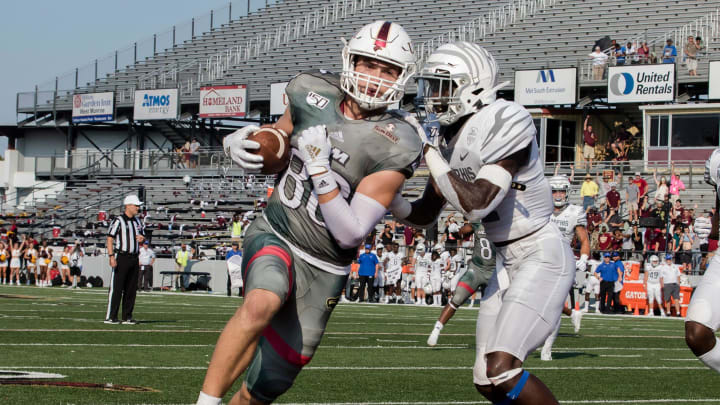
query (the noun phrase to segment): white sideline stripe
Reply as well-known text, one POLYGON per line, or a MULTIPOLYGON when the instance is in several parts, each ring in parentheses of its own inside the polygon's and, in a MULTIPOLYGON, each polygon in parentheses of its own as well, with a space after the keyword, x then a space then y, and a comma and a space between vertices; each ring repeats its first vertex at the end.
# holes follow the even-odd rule
MULTIPOLYGON (((9 370, 59 369, 77 369, 82 370, 87 369, 110 370, 138 369, 157 370, 206 370, 208 366, 4 366, 0 365, 0 369, 9 370)), ((546 371, 569 370, 702 370, 713 371, 704 366, 693 367, 689 366, 622 366, 618 367, 608 366, 601 366, 597 367, 587 366, 572 366, 568 367, 528 367, 527 370, 542 370, 546 371)), ((363 371, 394 371, 411 370, 415 371, 454 370, 472 370, 473 367, 456 366, 452 367, 437 366, 435 367, 396 367, 392 366, 368 367, 318 366, 309 366, 302 369, 305 370, 336 371, 338 370, 363 371)))
MULTIPOLYGON (((562 404, 640 404, 663 403, 682 403, 705 402, 720 403, 720 399, 647 399, 625 400, 558 400, 562 404)), ((316 402, 310 403, 288 403, 283 405, 446 405, 464 405, 487 404, 487 401, 478 402, 474 401, 445 401, 441 402, 340 402, 332 402, 320 403, 316 402)))
POLYGON ((697 358, 664 358, 666 359, 661 359, 659 360, 668 361, 699 361, 699 359, 697 358))
POLYGON ((643 356, 641 355, 599 355, 599 357, 621 358, 638 358, 643 356))
POLYGON ((171 347, 175 348, 180 347, 211 347, 215 344, 121 344, 115 343, 111 344, 95 343, 91 344, 69 343, 1 343, 2 346, 31 346, 35 347, 44 346, 63 346, 100 347, 171 347))
POLYGON ((376 339, 376 341, 381 342, 401 343, 417 343, 417 341, 415 340, 398 340, 380 339, 376 339))

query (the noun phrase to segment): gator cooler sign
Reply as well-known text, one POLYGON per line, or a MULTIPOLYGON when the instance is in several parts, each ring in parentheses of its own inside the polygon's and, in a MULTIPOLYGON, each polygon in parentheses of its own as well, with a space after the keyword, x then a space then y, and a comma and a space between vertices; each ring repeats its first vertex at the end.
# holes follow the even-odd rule
POLYGON ((635 65, 610 67, 608 76, 607 91, 609 103, 637 103, 674 101, 676 83, 675 76, 675 64, 659 64, 657 65, 635 65))
POLYGON ((199 117, 245 117, 247 110, 247 89, 245 85, 230 85, 225 86, 201 87, 200 92, 199 113, 199 117))
POLYGON ((178 89, 157 89, 155 90, 141 90, 135 91, 134 107, 134 111, 133 115, 135 120, 158 120, 169 119, 176 120, 179 114, 178 89))

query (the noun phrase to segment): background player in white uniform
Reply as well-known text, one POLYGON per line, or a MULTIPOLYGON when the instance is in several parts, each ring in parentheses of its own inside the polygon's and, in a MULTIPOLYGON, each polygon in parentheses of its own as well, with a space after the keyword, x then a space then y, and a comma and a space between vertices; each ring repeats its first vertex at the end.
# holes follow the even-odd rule
POLYGON ((663 317, 666 316, 663 306, 662 295, 663 284, 662 267, 658 256, 652 254, 645 266, 645 272, 644 283, 647 294, 648 304, 648 310, 646 316, 653 316, 654 309, 654 303, 657 302, 663 317))
POLYGON ((594 270, 596 266, 600 264, 600 261, 592 259, 588 261, 589 270, 587 276, 585 283, 585 303, 583 311, 587 313, 589 309, 590 295, 594 295, 595 299, 595 310, 599 312, 600 288, 600 282, 594 270))
POLYGON ((402 261, 404 257, 399 251, 399 245, 396 243, 392 243, 392 251, 388 252, 387 255, 385 281, 385 302, 389 303, 391 299, 394 301, 399 297, 401 293, 398 287, 402 272, 402 261))
POLYGON ((497 63, 486 50, 473 43, 456 42, 441 46, 429 56, 421 75, 427 113, 434 113, 449 135, 450 158, 448 162, 434 145, 425 144, 425 158, 435 186, 427 186, 421 200, 411 205, 403 199, 396 199, 391 210, 400 219, 420 225, 431 223, 447 201, 471 222, 482 221, 489 240, 495 244, 502 271, 491 278, 480 306, 476 338, 476 361, 474 369, 474 381, 480 393, 496 404, 510 399, 516 404, 558 404, 548 387, 522 368, 523 361, 551 334, 562 311, 563 303, 574 280, 575 261, 571 250, 559 231, 550 221, 553 207, 550 188, 545 177, 535 138, 536 132, 530 113, 518 104, 496 98, 496 91, 506 84, 497 85, 497 63))
MULTIPOLYGON (((585 214, 581 206, 569 204, 569 195, 571 187, 569 179, 563 175, 555 175, 548 181, 551 186, 554 209, 550 219, 560 230, 566 242, 571 245, 575 236, 580 244, 580 257, 576 262, 576 270, 575 283, 570 291, 570 306, 563 308, 563 313, 571 317, 575 333, 579 333, 582 315, 581 311, 575 309, 575 286, 584 285, 586 276, 587 262, 590 252, 590 245, 586 227, 587 222, 585 214)), ((546 340, 541 353, 541 359, 545 361, 552 361, 552 347, 558 335, 560 327, 559 319, 555 330, 546 340)))
POLYGON ((425 245, 419 244, 416 248, 414 259, 414 269, 415 273, 414 282, 416 292, 415 305, 424 305, 425 303, 426 295, 425 286, 430 283, 429 276, 429 272, 432 265, 431 253, 427 251, 425 245))
POLYGON ((671 297, 673 301, 676 311, 676 316, 680 316, 679 278, 681 274, 678 265, 674 264, 672 254, 665 254, 665 261, 661 266, 661 273, 663 280, 663 298, 665 302, 666 314, 671 316, 671 297))
POLYGON ((433 301, 433 306, 441 306, 442 285, 443 275, 449 262, 441 256, 437 251, 433 251, 431 256, 432 262, 430 276, 430 282, 432 287, 433 301))
MULTIPOLYGON (((695 290, 688 308, 685 325, 685 336, 687 345, 698 358, 707 366, 720 373, 720 340, 716 337, 714 332, 720 328, 720 255, 715 253, 703 277, 695 290)), ((709 237, 718 240, 718 219, 720 211, 720 171, 720 149, 716 149, 706 163, 705 180, 719 190, 716 196, 716 211, 712 218, 712 225, 709 237)))
POLYGON ((379 243, 376 245, 376 249, 375 253, 378 259, 378 266, 377 277, 374 278, 373 284, 374 290, 379 294, 379 298, 378 302, 383 302, 385 299, 385 285, 387 265, 387 260, 388 256, 383 244, 379 243))

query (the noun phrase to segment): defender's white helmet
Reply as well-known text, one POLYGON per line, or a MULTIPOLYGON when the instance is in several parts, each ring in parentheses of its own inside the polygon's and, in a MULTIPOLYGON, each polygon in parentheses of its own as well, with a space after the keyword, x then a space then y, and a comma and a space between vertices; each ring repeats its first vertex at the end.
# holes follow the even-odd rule
POLYGON ((651 256, 650 257, 650 263, 652 267, 656 267, 660 264, 660 260, 658 256, 657 255, 653 255, 651 256))
POLYGON ((415 72, 417 60, 409 35, 400 25, 387 21, 376 21, 363 27, 347 42, 343 39, 345 45, 342 52, 343 64, 343 70, 341 76, 341 89, 356 100, 362 109, 372 110, 388 106, 400 101, 403 96, 406 83, 415 72), (355 71, 355 64, 357 56, 363 56, 392 64, 400 68, 401 72, 396 81, 389 81, 376 76, 359 73, 355 71), (370 84, 379 89, 384 86, 388 88, 384 94, 369 94, 370 84))
POLYGON ((565 197, 561 199, 555 199, 553 196, 553 202, 554 206, 559 208, 564 206, 568 204, 571 185, 569 179, 564 175, 558 175, 550 178, 549 182, 552 191, 565 191, 565 197))
POLYGON ((424 254, 426 249, 424 244, 418 244, 416 247, 416 253, 420 254, 424 254))
POLYGON ((423 288, 424 292, 429 295, 433 294, 433 290, 432 286, 429 281, 426 281, 423 288))
POLYGON ((442 289, 446 290, 450 290, 451 285, 449 281, 445 280, 442 283, 442 289))
POLYGON ((476 44, 462 41, 458 41, 440 46, 428 57, 419 76, 418 92, 422 91, 424 95, 423 100, 426 111, 436 115, 439 122, 443 125, 448 125, 453 123, 463 116, 476 112, 483 106, 495 101, 497 91, 509 83, 497 84, 498 74, 498 66, 493 56, 486 49, 476 44))
POLYGON ((709 184, 717 187, 720 183, 718 180, 720 176, 720 149, 715 149, 711 155, 705 163, 705 167, 704 178, 705 182, 709 184))

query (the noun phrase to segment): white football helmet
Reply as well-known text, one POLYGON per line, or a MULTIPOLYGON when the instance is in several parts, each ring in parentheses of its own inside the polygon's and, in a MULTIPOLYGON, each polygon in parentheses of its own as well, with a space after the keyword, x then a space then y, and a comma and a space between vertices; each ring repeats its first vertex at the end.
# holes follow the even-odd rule
POLYGON ((713 186, 717 187, 720 183, 718 180, 720 177, 720 149, 715 149, 711 155, 705 163, 705 167, 704 178, 705 182, 713 186))
POLYGON ((428 295, 432 295, 433 293, 433 289, 431 283, 428 281, 426 281, 423 287, 424 292, 428 295))
POLYGON ((553 192, 558 191, 565 191, 565 196, 560 199, 555 199, 553 196, 553 203, 555 207, 559 208, 563 207, 567 205, 569 201, 569 196, 571 185, 569 179, 564 175, 558 175, 550 178, 549 183, 553 192))
POLYGON ((423 67, 418 79, 418 93, 423 92, 423 103, 428 114, 435 114, 439 122, 443 125, 450 125, 463 116, 479 111, 482 107, 495 101, 497 91, 510 82, 504 82, 498 85, 498 66, 493 56, 485 49, 477 44, 461 41, 442 45, 429 56, 423 67))
POLYGON ((658 256, 656 255, 652 255, 649 260, 652 267, 656 267, 660 264, 660 260, 658 256))
POLYGON ((424 244, 418 244, 416 247, 416 253, 420 255, 422 255, 425 253, 425 249, 426 249, 424 244))
POLYGON ((362 109, 372 110, 388 106, 400 101, 403 96, 406 83, 415 72, 417 67, 417 58, 409 36, 399 24, 380 20, 364 26, 348 41, 342 40, 345 44, 342 52, 343 66, 341 77, 341 89, 356 100, 362 109), (392 64, 400 68, 401 72, 396 81, 385 80, 379 77, 356 72, 355 63, 358 56, 375 59, 392 64), (372 90, 370 84, 378 88, 385 87, 389 88, 382 94, 369 94, 368 90, 372 90))
POLYGON ((442 289, 446 290, 450 290, 451 285, 449 281, 445 280, 442 283, 442 289))

